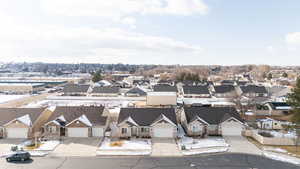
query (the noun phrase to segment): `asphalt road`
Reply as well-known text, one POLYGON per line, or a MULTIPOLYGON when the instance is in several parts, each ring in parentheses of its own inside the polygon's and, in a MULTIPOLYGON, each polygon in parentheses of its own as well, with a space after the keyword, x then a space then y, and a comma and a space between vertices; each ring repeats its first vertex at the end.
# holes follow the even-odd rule
POLYGON ((100 157, 53 157, 35 158, 31 161, 25 164, 23 163, 7 163, 4 159, 0 159, 0 168, 3 169, 295 169, 299 169, 300 167, 290 164, 282 162, 271 160, 260 156, 241 154, 220 154, 218 155, 212 155, 192 157, 177 157, 163 158, 141 157, 106 157, 108 158, 100 157))

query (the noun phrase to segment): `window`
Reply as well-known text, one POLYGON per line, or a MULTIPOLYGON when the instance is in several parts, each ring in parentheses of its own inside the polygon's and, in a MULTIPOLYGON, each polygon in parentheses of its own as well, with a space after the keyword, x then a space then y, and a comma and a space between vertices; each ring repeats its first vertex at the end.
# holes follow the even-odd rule
POLYGON ((141 128, 141 132, 144 133, 148 133, 149 132, 149 128, 141 128))
POLYGON ((121 130, 122 134, 126 134, 127 132, 127 128, 122 128, 122 132, 121 130))

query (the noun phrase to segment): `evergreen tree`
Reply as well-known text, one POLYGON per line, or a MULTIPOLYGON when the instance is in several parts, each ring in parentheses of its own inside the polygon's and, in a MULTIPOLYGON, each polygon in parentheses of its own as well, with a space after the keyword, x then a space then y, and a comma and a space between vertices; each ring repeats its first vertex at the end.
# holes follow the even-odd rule
POLYGON ((93 76, 92 80, 94 83, 97 82, 101 81, 103 79, 101 74, 101 70, 99 70, 93 74, 93 76))
POLYGON ((293 116, 292 121, 296 123, 300 123, 300 78, 298 78, 297 81, 295 88, 292 89, 292 92, 288 95, 288 99, 287 103, 292 107, 293 116))

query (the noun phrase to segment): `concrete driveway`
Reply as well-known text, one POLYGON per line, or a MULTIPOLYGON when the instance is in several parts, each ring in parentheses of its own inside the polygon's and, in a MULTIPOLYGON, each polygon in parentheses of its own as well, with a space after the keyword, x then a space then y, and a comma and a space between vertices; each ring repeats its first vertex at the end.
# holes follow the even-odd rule
POLYGON ((151 156, 155 157, 172 156, 182 156, 181 152, 180 152, 176 143, 174 139, 158 138, 152 138, 152 152, 151 156))
POLYGON ((230 146, 229 148, 229 152, 238 153, 243 153, 250 154, 261 155, 262 153, 262 151, 257 147, 242 136, 223 136, 223 137, 230 146))
POLYGON ((23 142, 25 140, 23 139, 0 139, 0 156, 2 156, 2 155, 7 153, 10 152, 11 147, 14 146, 15 146, 23 142))
POLYGON ((48 155, 53 156, 83 156, 81 157, 88 156, 96 156, 96 150, 98 147, 100 143, 101 138, 65 138, 62 142, 53 152, 48 155))

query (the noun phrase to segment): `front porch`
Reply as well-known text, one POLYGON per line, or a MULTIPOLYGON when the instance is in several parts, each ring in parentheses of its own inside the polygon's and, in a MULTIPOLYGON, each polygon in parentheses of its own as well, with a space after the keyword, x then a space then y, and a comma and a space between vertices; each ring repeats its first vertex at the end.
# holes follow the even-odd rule
POLYGON ((119 128, 120 132, 119 130, 120 135, 119 133, 120 138, 133 138, 131 137, 136 138, 151 138, 151 130, 153 130, 149 127, 138 127, 134 126, 130 127, 131 126, 126 127, 124 126, 119 128))

